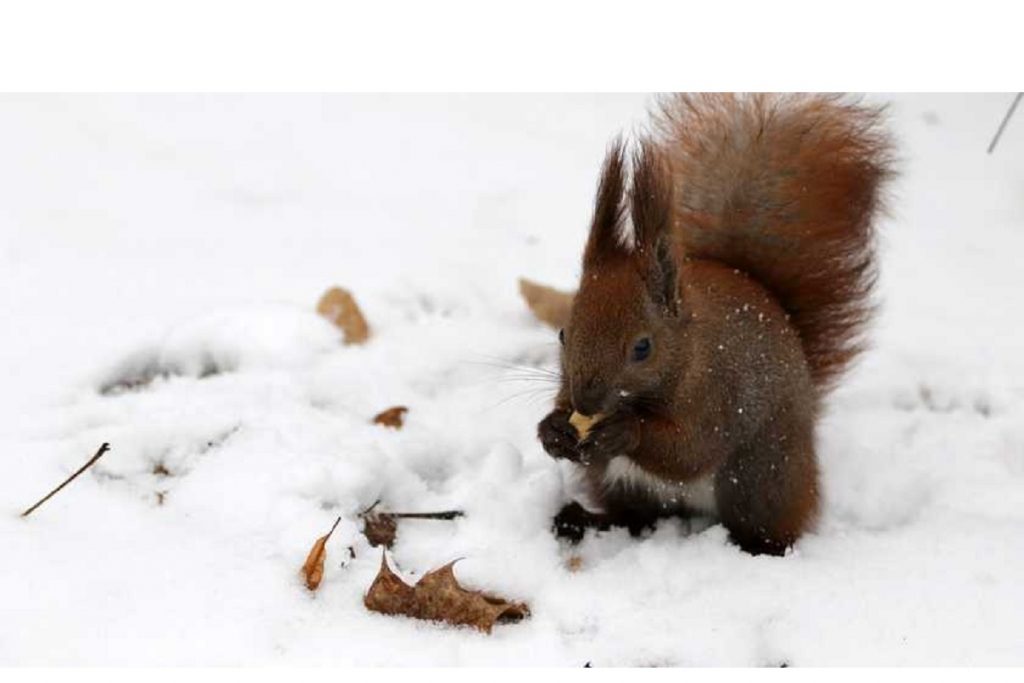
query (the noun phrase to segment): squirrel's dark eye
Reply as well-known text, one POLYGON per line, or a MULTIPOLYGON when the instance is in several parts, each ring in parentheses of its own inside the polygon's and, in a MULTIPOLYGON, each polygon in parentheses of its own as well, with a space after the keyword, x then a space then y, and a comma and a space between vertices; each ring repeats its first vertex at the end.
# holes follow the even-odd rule
POLYGON ((632 351, 632 359, 637 362, 645 360, 650 354, 652 347, 650 339, 646 337, 644 337, 635 342, 632 351))
POLYGON ((565 343, 565 338, 564 329, 560 329, 559 332, 559 340, 560 344, 564 347, 565 343))

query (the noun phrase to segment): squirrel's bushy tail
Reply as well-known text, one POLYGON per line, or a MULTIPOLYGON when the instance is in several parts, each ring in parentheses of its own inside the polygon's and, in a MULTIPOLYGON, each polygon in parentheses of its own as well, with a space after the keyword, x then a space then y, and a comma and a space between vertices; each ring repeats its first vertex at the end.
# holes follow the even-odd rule
POLYGON ((676 212, 675 231, 688 257, 716 260, 746 272, 775 294, 799 332, 815 385, 823 394, 862 348, 861 335, 873 308, 870 297, 875 278, 874 221, 881 208, 880 187, 891 174, 891 146, 880 124, 882 111, 830 95, 712 95, 678 95, 661 100, 655 118, 661 143, 672 168, 676 212))

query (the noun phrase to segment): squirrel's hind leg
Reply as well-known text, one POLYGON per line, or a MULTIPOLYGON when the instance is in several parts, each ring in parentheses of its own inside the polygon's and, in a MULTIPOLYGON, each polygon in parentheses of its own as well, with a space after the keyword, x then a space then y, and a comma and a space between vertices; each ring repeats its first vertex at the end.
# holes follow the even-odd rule
POLYGON ((557 537, 566 539, 573 543, 577 543, 582 540, 587 529, 607 530, 612 525, 605 514, 589 511, 576 501, 573 501, 563 507, 553 520, 553 528, 557 537))
POLYGON ((624 527, 634 536, 640 536, 645 530, 654 529, 660 515, 645 509, 641 510, 619 509, 607 512, 591 512, 577 502, 573 501, 563 507, 553 520, 553 528, 557 537, 566 539, 572 543, 577 543, 582 540, 587 529, 606 531, 614 527, 624 527))
POLYGON ((818 474, 813 435, 813 416, 789 411, 770 420, 748 446, 737 450, 718 471, 715 486, 718 514, 735 542, 748 553, 782 555, 812 525, 818 511, 819 495, 818 474))

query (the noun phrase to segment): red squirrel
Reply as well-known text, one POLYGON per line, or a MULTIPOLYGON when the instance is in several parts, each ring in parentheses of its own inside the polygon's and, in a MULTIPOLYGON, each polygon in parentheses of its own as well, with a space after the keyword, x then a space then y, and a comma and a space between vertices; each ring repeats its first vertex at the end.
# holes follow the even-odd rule
POLYGON ((624 525, 636 532, 666 515, 704 513, 721 520, 734 542, 749 553, 783 554, 814 522, 819 506, 819 477, 814 432, 823 399, 862 348, 876 270, 874 229, 885 181, 892 175, 892 146, 880 110, 834 95, 675 95, 659 101, 651 127, 628 154, 621 141, 613 142, 603 164, 579 287, 562 331, 561 380, 553 411, 538 424, 539 439, 548 454, 581 464, 591 495, 605 510, 598 515, 574 505, 564 510, 560 521, 581 534, 581 515, 591 523, 624 525), (569 420, 573 413, 599 417, 582 439, 569 420))

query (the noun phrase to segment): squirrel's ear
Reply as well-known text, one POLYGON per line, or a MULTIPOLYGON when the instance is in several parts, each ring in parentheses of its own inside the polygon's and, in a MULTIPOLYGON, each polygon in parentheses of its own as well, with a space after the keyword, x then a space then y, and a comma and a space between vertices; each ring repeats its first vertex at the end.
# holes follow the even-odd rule
POLYGON ((626 248, 622 243, 620 233, 624 215, 623 189, 624 171, 623 144, 620 137, 616 138, 611 144, 603 164, 590 233, 584 254, 584 267, 627 254, 626 248))
POLYGON ((641 141, 633 156, 633 185, 630 199, 634 234, 635 255, 638 260, 651 298, 674 316, 678 310, 678 249, 672 234, 672 201, 671 174, 660 151, 654 143, 646 139, 641 141))

